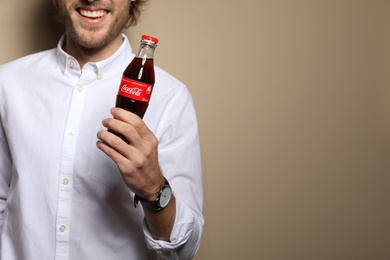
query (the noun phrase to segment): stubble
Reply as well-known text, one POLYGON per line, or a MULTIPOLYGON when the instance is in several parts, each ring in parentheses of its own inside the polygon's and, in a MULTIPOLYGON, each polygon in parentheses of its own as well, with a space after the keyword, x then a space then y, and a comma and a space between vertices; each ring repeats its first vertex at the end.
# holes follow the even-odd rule
POLYGON ((77 9, 75 8, 83 5, 79 3, 76 3, 70 7, 70 10, 67 10, 64 4, 59 4, 59 10, 64 19, 64 24, 66 29, 67 37, 69 37, 71 41, 77 44, 81 47, 87 49, 99 49, 104 47, 111 43, 122 31, 125 27, 129 19, 129 14, 130 2, 129 0, 123 8, 119 8, 111 6, 104 6, 106 7, 98 6, 99 2, 94 2, 87 6, 99 7, 110 10, 110 14, 113 18, 108 26, 97 26, 81 24, 74 20, 72 18, 71 12, 77 9))

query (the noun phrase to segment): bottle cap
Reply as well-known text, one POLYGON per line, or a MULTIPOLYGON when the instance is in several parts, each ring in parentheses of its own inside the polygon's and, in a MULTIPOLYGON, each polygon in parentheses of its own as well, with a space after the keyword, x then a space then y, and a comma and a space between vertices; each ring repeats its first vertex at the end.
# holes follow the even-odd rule
POLYGON ((158 39, 154 37, 146 35, 142 35, 142 40, 146 40, 151 41, 157 44, 158 43, 158 39))

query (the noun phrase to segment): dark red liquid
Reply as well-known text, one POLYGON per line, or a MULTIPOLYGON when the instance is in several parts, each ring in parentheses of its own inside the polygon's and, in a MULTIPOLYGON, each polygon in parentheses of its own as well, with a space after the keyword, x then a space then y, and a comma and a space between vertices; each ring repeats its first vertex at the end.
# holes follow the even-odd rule
POLYGON ((139 101, 126 97, 119 95, 117 95, 116 102, 116 107, 119 107, 138 115, 142 119, 144 115, 148 106, 148 102, 143 102, 139 101))
MULTIPOLYGON (((123 76, 131 79, 146 83, 153 85, 155 81, 154 68, 154 64, 153 59, 134 58, 132 62, 128 65, 123 74, 123 76)), ((118 94, 116 100, 116 107, 122 108, 133 113, 137 115, 142 119, 148 107, 148 102, 144 102, 123 96, 118 94)), ((126 143, 130 142, 123 136, 111 130, 108 131, 112 132, 123 139, 126 143)))
MULTIPOLYGON (((128 78, 153 85, 155 81, 154 68, 154 64, 153 59, 134 58, 132 62, 128 66, 124 72, 123 76, 128 78)), ((117 95, 116 103, 116 107, 122 108, 136 114, 140 117, 143 118, 144 115, 148 106, 148 102, 143 102, 126 97, 117 95)))

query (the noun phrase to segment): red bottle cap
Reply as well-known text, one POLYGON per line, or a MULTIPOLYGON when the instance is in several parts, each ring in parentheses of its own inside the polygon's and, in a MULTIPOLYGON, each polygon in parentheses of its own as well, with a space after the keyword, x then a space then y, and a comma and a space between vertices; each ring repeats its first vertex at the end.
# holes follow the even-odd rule
POLYGON ((146 35, 142 35, 142 40, 146 40, 151 41, 157 44, 158 43, 158 39, 154 37, 146 35))

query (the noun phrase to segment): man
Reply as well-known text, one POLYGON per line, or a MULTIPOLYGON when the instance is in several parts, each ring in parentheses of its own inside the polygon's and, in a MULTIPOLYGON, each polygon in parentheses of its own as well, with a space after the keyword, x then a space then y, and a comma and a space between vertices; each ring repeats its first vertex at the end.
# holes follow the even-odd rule
POLYGON ((203 226, 202 206, 203 201, 199 141, 195 111, 190 94, 185 86, 160 68, 156 68, 156 82, 148 109, 143 120, 131 113, 121 109, 113 108, 122 72, 134 56, 126 36, 120 33, 125 27, 136 23, 145 0, 52 0, 60 18, 65 24, 65 34, 60 40, 57 48, 25 57, 0 67, 0 190, 1 260, 41 260, 45 259, 100 260, 127 259, 134 260, 166 258, 171 259, 191 259, 199 247, 203 226), (114 131, 129 139, 129 144, 107 130, 114 131), (134 207, 135 194, 140 198, 142 207, 134 207))

